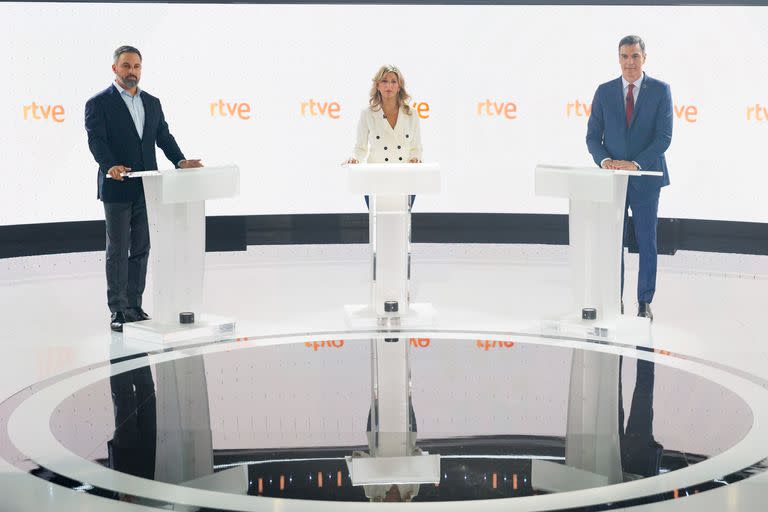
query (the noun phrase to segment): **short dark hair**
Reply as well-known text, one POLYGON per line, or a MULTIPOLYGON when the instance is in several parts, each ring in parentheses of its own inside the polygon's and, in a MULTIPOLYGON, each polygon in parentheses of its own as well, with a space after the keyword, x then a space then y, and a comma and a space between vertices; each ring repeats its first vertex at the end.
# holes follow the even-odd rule
POLYGON ((619 43, 619 48, 626 45, 634 45, 639 44, 641 49, 642 53, 645 54, 645 44, 643 40, 640 36, 634 35, 629 35, 622 38, 619 43))
POLYGON ((140 52, 137 48, 128 45, 124 45, 119 47, 114 51, 113 56, 113 60, 115 64, 116 64, 120 56, 125 53, 133 53, 138 55, 141 61, 143 60, 140 52))

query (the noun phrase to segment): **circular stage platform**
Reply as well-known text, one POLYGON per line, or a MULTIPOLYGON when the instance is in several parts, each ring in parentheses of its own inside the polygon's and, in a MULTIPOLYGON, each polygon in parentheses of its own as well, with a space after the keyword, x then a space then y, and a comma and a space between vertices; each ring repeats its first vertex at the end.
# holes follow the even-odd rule
POLYGON ((441 510, 466 510, 470 499, 472 510, 610 510, 703 492, 747 478, 766 469, 756 447, 768 422, 768 390, 761 379, 722 365, 635 345, 523 333, 425 330, 300 333, 187 344, 136 353, 117 337, 113 343, 113 359, 41 381, 0 404, 1 456, 29 474, 94 495, 151 507, 193 510, 339 510, 367 501, 408 501, 410 509, 438 501, 441 510), (369 451, 372 339, 385 336, 410 347, 412 423, 418 450, 440 456, 439 482, 353 486, 349 458, 369 451), (614 385, 619 389, 614 434, 578 440, 579 446, 601 450, 599 443, 615 441, 620 457, 621 483, 596 486, 593 474, 566 471, 575 454, 566 447, 574 399, 571 363, 578 354, 599 354, 616 360, 622 369, 614 385))

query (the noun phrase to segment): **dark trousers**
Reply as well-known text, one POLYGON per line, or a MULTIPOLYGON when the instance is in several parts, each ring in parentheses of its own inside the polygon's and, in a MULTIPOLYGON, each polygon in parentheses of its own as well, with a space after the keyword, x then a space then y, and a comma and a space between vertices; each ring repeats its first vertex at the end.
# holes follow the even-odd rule
POLYGON ((624 426, 625 414, 623 405, 622 382, 621 370, 623 365, 623 357, 619 357, 619 436, 622 440, 626 436, 635 436, 650 440, 653 436, 653 399, 655 376, 655 363, 637 358, 636 381, 631 406, 630 413, 625 430, 624 426))
POLYGON ((636 381, 629 415, 625 429, 624 424, 624 414, 621 370, 623 358, 619 358, 619 408, 618 423, 621 452, 622 465, 624 472, 650 477, 658 474, 663 454, 663 447, 653 437, 653 401, 655 374, 655 363, 638 358, 637 363, 636 381))
POLYGON ((650 195, 645 194, 641 195, 629 185, 625 204, 624 225, 624 230, 621 265, 621 292, 623 297, 624 283, 624 252, 623 248, 626 244, 629 232, 628 212, 631 208, 635 239, 637 243, 639 254, 639 268, 637 290, 637 302, 651 303, 655 293, 657 269, 657 231, 658 217, 659 191, 650 195))
MULTIPOLYGON (((155 457, 157 438, 157 420, 155 386, 149 365, 139 368, 111 376, 110 381, 115 420, 115 430, 113 438, 108 444, 110 467, 115 470, 153 480, 155 471, 155 457)), ((112 360, 113 365, 121 360, 112 360)))
POLYGON ((111 312, 124 311, 130 308, 139 308, 142 304, 142 297, 145 287, 150 242, 147 212, 144 196, 142 193, 139 198, 131 202, 104 202, 106 226, 106 269, 108 306, 111 312))

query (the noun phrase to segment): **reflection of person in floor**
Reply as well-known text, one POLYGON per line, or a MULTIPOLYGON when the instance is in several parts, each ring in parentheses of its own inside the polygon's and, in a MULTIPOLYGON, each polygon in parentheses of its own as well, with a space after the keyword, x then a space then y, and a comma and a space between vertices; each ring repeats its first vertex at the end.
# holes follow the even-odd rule
POLYGON ((653 436, 653 400, 655 363, 641 359, 637 359, 637 374, 628 421, 625 430, 624 425, 624 410, 623 406, 621 368, 623 358, 620 358, 619 397, 619 433, 621 450, 622 466, 624 472, 647 477, 658 475, 663 451, 663 446, 656 442, 653 436))
MULTIPOLYGON (((125 372, 114 374, 109 378, 115 418, 115 429, 113 439, 108 442, 109 464, 112 469, 135 476, 150 479, 154 479, 157 430, 157 419, 155 386, 149 365, 142 365, 141 367, 125 372)), ((110 363, 114 365, 123 361, 147 356, 145 353, 134 356, 112 359, 110 363)))

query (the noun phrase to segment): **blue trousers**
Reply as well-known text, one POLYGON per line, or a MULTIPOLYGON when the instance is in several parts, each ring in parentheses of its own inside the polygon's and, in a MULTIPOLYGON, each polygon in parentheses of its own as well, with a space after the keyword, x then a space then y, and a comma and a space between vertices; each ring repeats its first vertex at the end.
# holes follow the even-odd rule
POLYGON ((637 290, 637 302, 651 303, 655 293, 657 269, 657 238, 658 208, 660 192, 640 194, 629 185, 625 206, 621 270, 621 291, 623 297, 624 283, 624 252, 623 248, 626 244, 629 231, 628 213, 631 209, 635 238, 639 251, 639 268, 637 290))

